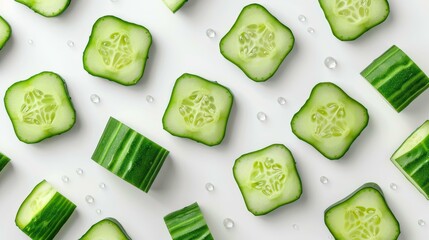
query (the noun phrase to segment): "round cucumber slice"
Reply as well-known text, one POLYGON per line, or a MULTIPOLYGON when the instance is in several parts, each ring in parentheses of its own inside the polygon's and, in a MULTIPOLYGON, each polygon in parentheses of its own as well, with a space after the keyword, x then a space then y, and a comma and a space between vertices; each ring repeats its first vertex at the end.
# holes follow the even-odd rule
POLYGON ((11 35, 12 31, 10 26, 6 20, 0 16, 0 50, 1 50, 9 39, 11 35))
POLYGON ((31 9, 35 12, 43 16, 48 17, 53 17, 57 16, 61 14, 67 9, 70 4, 71 0, 14 0, 26 6, 31 9))

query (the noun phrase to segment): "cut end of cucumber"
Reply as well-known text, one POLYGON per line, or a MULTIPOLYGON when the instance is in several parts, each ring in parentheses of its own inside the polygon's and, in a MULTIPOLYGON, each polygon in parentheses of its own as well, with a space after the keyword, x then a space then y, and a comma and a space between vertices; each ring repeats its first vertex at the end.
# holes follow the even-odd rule
POLYGON ((136 84, 142 78, 148 57, 150 48, 152 43, 152 37, 148 29, 140 25, 128 22, 114 16, 105 16, 98 19, 92 28, 92 32, 84 52, 83 59, 84 68, 89 74, 110 80, 127 86, 136 84))
POLYGON ((294 37, 290 29, 282 23, 262 6, 258 4, 251 4, 243 8, 243 9, 230 31, 223 37, 220 43, 220 51, 223 56, 237 66, 251 79, 258 82, 267 80, 273 76, 283 61, 292 49, 294 45, 294 37))
POLYGON ((329 207, 325 212, 325 223, 329 230, 336 239, 372 239, 395 240, 397 239, 400 233, 400 227, 399 223, 385 201, 384 196, 379 186, 373 182, 365 184, 350 195, 329 207))
POLYGON ((227 125, 233 102, 233 95, 227 88, 215 82, 209 81, 198 76, 186 73, 177 79, 172 92, 171 98, 163 117, 163 126, 165 130, 175 136, 191 139, 209 146, 217 145, 221 143, 225 135, 227 125))
POLYGON ((26 80, 15 83, 7 90, 4 98, 6 110, 13 125, 16 134, 20 141, 27 143, 36 143, 53 136, 61 134, 68 131, 74 126, 76 117, 74 108, 65 83, 63 79, 55 73, 51 72, 42 72, 26 80))
POLYGON ((31 0, 14 0, 26 6, 31 9, 35 12, 43 16, 48 17, 54 17, 59 15, 63 13, 68 7, 71 1, 72 0, 37 0, 39 1, 31 0))
POLYGON ((313 146, 323 155, 329 159, 334 160, 341 158, 347 152, 351 145, 368 124, 369 116, 366 108, 346 94, 343 90, 333 83, 325 82, 316 85, 313 89, 309 98, 303 106, 293 117, 291 123, 292 131, 297 137, 313 146))
POLYGON ((4 154, 0 153, 0 173, 3 170, 10 161, 10 159, 6 156, 4 154))
POLYGON ((131 237, 129 237, 125 230, 120 223, 116 219, 112 218, 106 218, 102 220, 93 225, 80 239, 81 240, 131 240, 131 237))
POLYGON ((1 50, 9 39, 11 35, 12 31, 10 26, 6 20, 0 16, 0 50, 1 50))
POLYGON ((356 39, 372 28, 380 24, 386 20, 390 12, 390 8, 387 0, 319 0, 319 3, 328 21, 334 36, 343 41, 350 41, 356 39))
POLYGON ((178 11, 187 1, 188 0, 163 0, 164 4, 174 13, 178 11))
POLYGON ((266 214, 284 205, 295 201, 299 199, 302 193, 302 187, 300 178, 297 170, 295 161, 290 151, 284 145, 278 144, 273 144, 263 149, 253 152, 245 154, 236 160, 233 169, 234 177, 240 189, 248 210, 253 214, 257 216, 266 214))

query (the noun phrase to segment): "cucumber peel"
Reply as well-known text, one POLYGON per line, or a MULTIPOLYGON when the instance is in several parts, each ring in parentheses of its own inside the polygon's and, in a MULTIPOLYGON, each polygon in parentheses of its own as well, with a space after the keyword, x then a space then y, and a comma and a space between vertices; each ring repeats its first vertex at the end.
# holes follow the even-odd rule
POLYGON ((131 237, 129 237, 125 230, 120 223, 120 222, 113 218, 106 218, 102 220, 93 225, 79 240, 131 240, 131 237))
POLYGON ((10 161, 10 159, 6 156, 4 154, 0 153, 0 173, 10 161))

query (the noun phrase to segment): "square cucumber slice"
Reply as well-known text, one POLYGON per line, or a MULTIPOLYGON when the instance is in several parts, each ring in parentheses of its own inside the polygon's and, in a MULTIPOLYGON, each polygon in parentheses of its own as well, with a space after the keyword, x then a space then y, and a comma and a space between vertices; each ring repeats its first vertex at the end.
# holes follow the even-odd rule
POLYGON ((9 40, 12 33, 12 30, 10 26, 6 20, 0 16, 0 50, 2 49, 8 40, 9 40))
POLYGON ((15 0, 15 1, 24 5, 31 9, 35 12, 45 17, 53 17, 57 16, 61 14, 67 9, 71 2, 71 0, 15 0))
POLYGON ((127 234, 125 230, 122 226, 119 221, 113 218, 106 218, 91 226, 91 228, 78 240, 131 240, 131 237, 127 234))

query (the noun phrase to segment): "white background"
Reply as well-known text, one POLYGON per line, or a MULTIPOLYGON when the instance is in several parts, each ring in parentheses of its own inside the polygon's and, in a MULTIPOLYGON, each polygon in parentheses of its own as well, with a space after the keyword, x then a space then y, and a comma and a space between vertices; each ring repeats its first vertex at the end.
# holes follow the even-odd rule
POLYGON ((313 0, 274 0, 254 1, 260 3, 291 28, 296 38, 296 45, 273 78, 264 83, 256 83, 247 78, 238 68, 223 58, 218 49, 219 40, 231 27, 242 8, 252 2, 245 0, 191 0, 175 15, 159 0, 74 0, 65 13, 57 18, 44 18, 12 0, 0 0, 0 13, 12 26, 14 35, 0 54, 0 100, 11 84, 45 70, 55 71, 66 80, 77 114, 77 123, 70 132, 33 145, 22 143, 17 139, 2 103, 0 107, 0 151, 12 158, 12 164, 0 175, 0 239, 28 239, 15 225, 14 220, 18 207, 34 186, 44 178, 79 207, 55 239, 79 239, 92 224, 105 217, 115 217, 121 222, 133 239, 170 239, 162 217, 171 212, 197 201, 200 205, 215 238, 223 240, 262 239, 287 239, 298 240, 329 239, 329 233, 323 222, 323 212, 328 206, 347 195, 366 182, 373 181, 379 184, 384 191, 389 205, 401 224, 401 239, 414 240, 428 239, 429 233, 429 202, 408 182, 389 160, 390 156, 409 134, 427 119, 429 91, 425 92, 400 114, 396 113, 370 85, 358 73, 393 44, 397 44, 425 71, 429 73, 428 49, 429 33, 427 29, 429 4, 426 0, 390 1, 391 13, 387 21, 353 42, 342 42, 334 38, 317 2, 313 0), (305 101, 314 85, 322 81, 332 81, 368 108, 370 115, 369 125, 344 157, 337 161, 329 161, 307 144, 297 139, 290 131, 290 119, 305 101), (161 119, 175 81, 184 72, 192 73, 221 83, 230 88, 235 96, 235 100, 225 139, 221 145, 211 148, 189 140, 174 137, 162 129, 161 119), (145 26, 152 32, 154 42, 144 77, 136 86, 127 87, 89 75, 83 70, 81 58, 93 23, 100 17, 108 13, 145 26), (232 175, 233 161, 242 154, 262 148, 273 143, 283 143, 294 153, 302 180, 304 193, 299 201, 280 208, 265 216, 256 217, 247 211, 232 175), (171 151, 150 192, 147 194, 123 181, 96 164, 90 158, 109 116, 113 116, 171 151), (333 71, 323 66, 323 59, 330 55, 338 60, 338 68, 333 71), (227 231, 221 223, 227 216, 236 222, 236 227, 227 231), (268 120, 264 123, 257 121, 256 114, 260 111, 267 112, 268 120), (102 98, 100 104, 92 104, 88 98, 94 92, 102 98), (218 33, 215 39, 209 39, 205 34, 206 28, 212 28, 218 33), (210 181, 215 185, 215 192, 208 193, 203 186, 210 181), (84 199, 89 193, 95 197, 95 203, 89 206, 84 199), (287 104, 280 106, 276 101, 279 96, 287 98, 287 104), (323 185, 318 179, 323 175, 329 177, 329 184, 323 185), (298 14, 304 14, 308 20, 305 24, 298 21, 298 14), (155 101, 149 105, 145 99, 148 94, 154 96, 155 101), (417 224, 418 219, 425 219, 428 224, 422 227, 417 224), (74 172, 78 167, 84 170, 84 176, 79 176, 74 172), (69 176, 70 182, 66 184, 60 180, 63 175, 69 176), (67 40, 74 40, 75 48, 67 47, 67 40), (399 186, 395 192, 389 188, 391 182, 399 186), (107 187, 104 191, 97 186, 103 181, 107 187), (317 31, 312 35, 307 32, 309 26, 317 31), (102 209, 101 215, 96 214, 95 209, 102 209), (292 224, 298 224, 299 230, 293 229, 292 224), (27 43, 29 39, 35 42, 31 45, 27 43))

